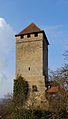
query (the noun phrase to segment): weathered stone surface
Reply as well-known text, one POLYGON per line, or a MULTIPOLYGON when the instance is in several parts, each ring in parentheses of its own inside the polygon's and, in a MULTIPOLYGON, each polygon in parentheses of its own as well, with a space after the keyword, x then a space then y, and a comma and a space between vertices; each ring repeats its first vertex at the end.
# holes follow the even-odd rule
POLYGON ((16 37, 16 76, 19 75, 23 76, 25 80, 27 80, 29 84, 30 92, 30 99, 33 94, 32 90, 33 86, 37 86, 37 92, 35 92, 37 99, 38 105, 41 104, 42 99, 45 103, 46 100, 45 95, 45 89, 46 91, 45 84, 45 77, 48 77, 48 46, 46 41, 43 36, 43 33, 38 33, 38 36, 36 37, 35 38, 35 34, 30 34, 30 36, 28 39, 27 35, 23 36, 25 37, 21 39, 21 37, 20 36, 16 37))

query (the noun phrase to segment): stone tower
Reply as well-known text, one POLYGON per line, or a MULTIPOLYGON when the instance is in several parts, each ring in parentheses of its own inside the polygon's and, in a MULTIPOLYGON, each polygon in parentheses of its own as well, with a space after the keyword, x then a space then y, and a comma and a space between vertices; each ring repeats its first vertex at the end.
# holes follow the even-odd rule
POLYGON ((36 92, 36 94, 38 94, 40 99, 46 98, 45 97, 45 85, 48 78, 48 46, 49 44, 46 36, 44 30, 42 30, 39 28, 33 23, 31 23, 31 24, 24 29, 24 30, 19 33, 20 34, 15 35, 16 37, 16 76, 19 75, 23 76, 25 80, 27 80, 29 84, 30 92, 30 93, 32 92, 36 92))

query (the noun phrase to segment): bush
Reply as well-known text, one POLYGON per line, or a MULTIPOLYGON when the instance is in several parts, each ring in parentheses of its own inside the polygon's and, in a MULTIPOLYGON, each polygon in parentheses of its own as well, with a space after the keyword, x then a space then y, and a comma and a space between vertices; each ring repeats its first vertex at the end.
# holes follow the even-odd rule
POLYGON ((13 101, 15 106, 23 106, 23 104, 27 98, 28 92, 28 82, 24 80, 24 78, 20 76, 19 75, 15 81, 14 79, 14 89, 13 93, 14 91, 13 96, 13 101))
POLYGON ((19 110, 15 110, 12 115, 12 119, 46 119, 44 118, 49 119, 49 115, 52 113, 50 112, 38 110, 35 110, 31 111, 33 110, 29 110, 25 109, 27 110, 23 109, 25 110, 21 109, 17 109, 19 110))

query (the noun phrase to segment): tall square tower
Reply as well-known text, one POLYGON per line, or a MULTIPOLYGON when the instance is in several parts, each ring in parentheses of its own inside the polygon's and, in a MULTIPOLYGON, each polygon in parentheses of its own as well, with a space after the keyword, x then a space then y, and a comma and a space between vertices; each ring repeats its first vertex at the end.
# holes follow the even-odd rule
POLYGON ((39 93, 41 98, 44 97, 45 93, 45 82, 47 81, 48 77, 48 46, 49 44, 46 36, 44 30, 42 30, 39 28, 33 23, 32 23, 28 26, 24 29, 24 30, 19 33, 20 34, 15 35, 16 37, 16 76, 19 75, 21 75, 27 82, 28 80, 30 90, 33 91, 35 91, 39 93))

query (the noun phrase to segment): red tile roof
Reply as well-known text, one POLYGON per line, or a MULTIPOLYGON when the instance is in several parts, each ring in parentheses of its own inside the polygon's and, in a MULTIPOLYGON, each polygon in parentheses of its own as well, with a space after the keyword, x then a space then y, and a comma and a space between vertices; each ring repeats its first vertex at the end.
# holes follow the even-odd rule
POLYGON ((33 33, 43 33, 48 45, 49 45, 49 43, 45 34, 44 30, 42 30, 38 27, 32 22, 32 23, 19 33, 15 35, 15 37, 23 35, 25 35, 33 33))
POLYGON ((42 30, 39 28, 33 23, 32 23, 28 26, 18 34, 17 35, 17 36, 20 35, 31 33, 37 32, 41 32, 42 30))
POLYGON ((51 87, 51 88, 46 91, 48 92, 58 92, 58 86, 53 87, 55 86, 51 87))

